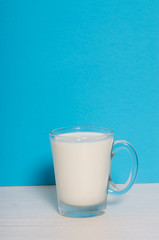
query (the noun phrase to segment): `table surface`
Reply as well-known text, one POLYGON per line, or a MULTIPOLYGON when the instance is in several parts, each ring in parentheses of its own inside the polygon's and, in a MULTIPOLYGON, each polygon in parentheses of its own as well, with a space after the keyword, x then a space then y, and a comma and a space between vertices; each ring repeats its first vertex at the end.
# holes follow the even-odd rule
POLYGON ((43 240, 41 239, 50 240, 77 240, 81 239, 102 240, 131 240, 141 239, 159 240, 159 183, 154 183, 152 184, 135 184, 131 190, 127 194, 120 196, 115 196, 109 195, 106 213, 101 216, 89 218, 74 218, 64 217, 58 214, 57 205, 56 186, 50 186, 6 187, 0 187, 0 240, 23 240, 27 239, 32 240, 43 240))

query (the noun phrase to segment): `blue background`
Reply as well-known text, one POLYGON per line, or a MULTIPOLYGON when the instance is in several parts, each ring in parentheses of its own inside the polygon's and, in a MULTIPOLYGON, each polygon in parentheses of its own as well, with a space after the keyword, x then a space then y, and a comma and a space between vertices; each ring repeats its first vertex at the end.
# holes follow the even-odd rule
MULTIPOLYGON (((125 139, 131 142, 136 149, 139 159, 139 173, 136 182, 159 182, 159 143, 158 139, 159 131, 159 0, 105 1, 84 0, 78 1, 70 0, 66 1, 52 0, 44 1, 37 0, 22 1, 0 0, 0 114, 0 186, 55 184, 51 151, 48 133, 53 129, 66 126, 89 125, 109 128, 115 131, 115 139, 125 139)), ((127 178, 130 165, 126 153, 121 152, 115 158, 112 165, 112 171, 113 179, 117 182, 122 182, 127 178)))

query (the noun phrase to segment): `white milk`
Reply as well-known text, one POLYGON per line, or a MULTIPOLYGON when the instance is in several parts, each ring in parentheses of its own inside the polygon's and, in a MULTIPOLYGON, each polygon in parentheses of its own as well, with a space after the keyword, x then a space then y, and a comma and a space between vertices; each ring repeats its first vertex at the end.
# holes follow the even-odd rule
POLYGON ((110 168, 111 158, 111 153, 113 141, 113 137, 105 135, 101 133, 78 132, 76 133, 70 133, 62 134, 54 138, 56 139, 51 138, 51 144, 52 148, 55 171, 56 182, 57 190, 59 201, 69 205, 76 206, 86 206, 95 205, 101 203, 105 200, 107 192, 107 186, 110 168), (67 139, 60 138, 60 136, 66 137, 67 139), (76 137, 76 140, 72 139, 76 137))

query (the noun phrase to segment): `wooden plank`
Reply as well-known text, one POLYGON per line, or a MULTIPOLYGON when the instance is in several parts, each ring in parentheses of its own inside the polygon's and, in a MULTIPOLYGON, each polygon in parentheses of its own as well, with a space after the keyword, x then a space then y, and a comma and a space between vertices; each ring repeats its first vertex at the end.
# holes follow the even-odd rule
POLYGON ((150 239, 155 240, 159 240, 159 184, 135 184, 133 188, 126 194, 121 196, 113 196, 109 195, 106 212, 103 216, 88 218, 71 218, 60 216, 57 211, 56 189, 55 186, 40 186, 18 187, 0 187, 0 240, 23 240, 27 239, 50 240, 68 240, 89 239, 94 240, 98 239, 103 240, 107 239, 112 240, 132 240, 136 239, 145 240, 150 239))

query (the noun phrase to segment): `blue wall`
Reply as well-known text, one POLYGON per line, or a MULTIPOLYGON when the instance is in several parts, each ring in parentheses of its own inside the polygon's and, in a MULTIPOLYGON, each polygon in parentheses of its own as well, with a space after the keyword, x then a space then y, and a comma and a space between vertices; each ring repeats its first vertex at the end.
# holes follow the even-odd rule
MULTIPOLYGON (((159 0, 105 1, 84 0, 78 1, 70 0, 66 1, 48 0, 22 1, 0 0, 0 114, 0 185, 28 185, 51 184, 55 183, 54 177, 51 151, 48 133, 53 129, 66 126, 91 125, 111 128, 115 133, 115 139, 126 139, 132 143, 137 150, 140 164, 137 182, 159 182, 159 143, 158 139, 159 131, 159 0)), ((113 162, 112 171, 113 179, 118 182, 122 182, 128 174, 129 166, 125 154, 120 153, 113 162)))

